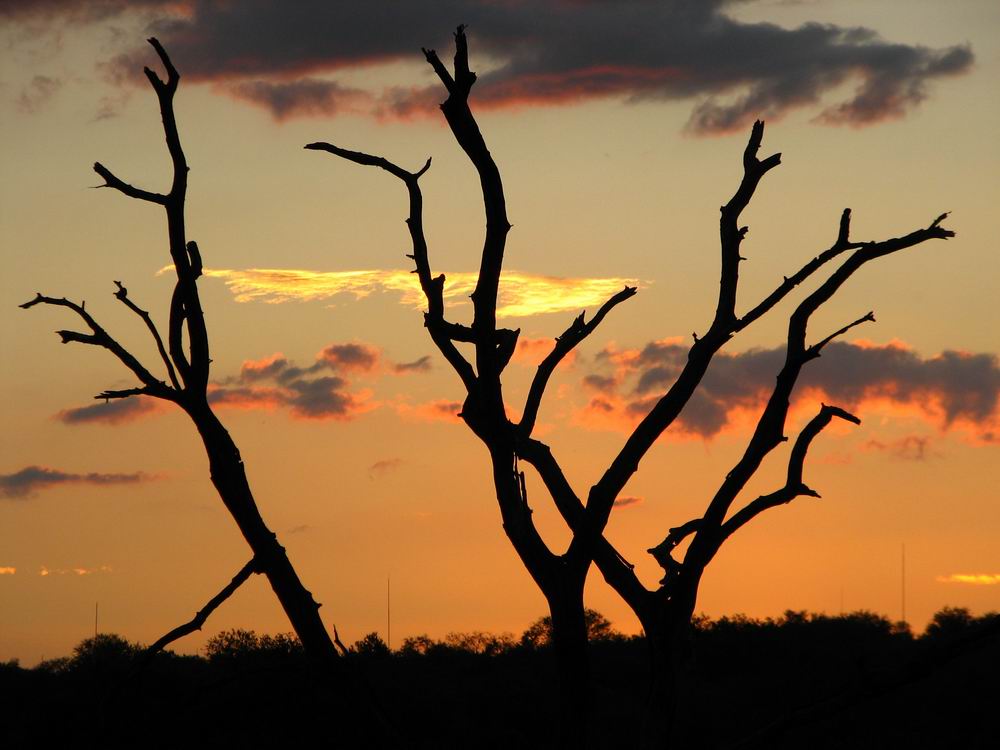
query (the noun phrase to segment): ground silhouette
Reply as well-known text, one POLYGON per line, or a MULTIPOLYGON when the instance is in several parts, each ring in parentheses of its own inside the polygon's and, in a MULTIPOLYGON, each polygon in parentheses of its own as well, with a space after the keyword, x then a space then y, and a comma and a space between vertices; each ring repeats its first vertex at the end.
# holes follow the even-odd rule
MULTIPOLYGON (((915 638, 909 629, 868 611, 834 617, 790 611, 778 618, 760 620, 741 616, 694 619, 691 694, 677 728, 677 741, 684 748, 842 748, 931 747, 994 748, 994 709, 1000 690, 994 674, 1000 655, 1000 615, 973 616, 965 609, 939 611, 924 634, 915 638)), ((345 742, 357 717, 342 717, 331 723, 329 683, 317 679, 298 640, 289 634, 264 635, 234 629, 213 635, 200 657, 159 652, 139 682, 120 692, 145 648, 116 635, 104 634, 82 641, 71 656, 24 669, 13 663, 0 666, 0 693, 6 696, 0 744, 12 748, 44 745, 178 747, 276 744, 285 748, 326 736, 346 747, 393 747, 369 735, 345 742)), ((542 617, 521 634, 455 633, 443 639, 411 636, 394 652, 374 632, 357 640, 346 656, 368 675, 394 724, 405 729, 404 746, 415 748, 551 748, 557 743, 548 716, 555 706, 542 678, 553 678, 547 622, 542 617)), ((633 747, 639 739, 632 716, 634 703, 643 699, 641 676, 648 668, 643 639, 616 633, 603 618, 590 616, 598 625, 592 641, 594 705, 590 737, 596 746, 633 747)))

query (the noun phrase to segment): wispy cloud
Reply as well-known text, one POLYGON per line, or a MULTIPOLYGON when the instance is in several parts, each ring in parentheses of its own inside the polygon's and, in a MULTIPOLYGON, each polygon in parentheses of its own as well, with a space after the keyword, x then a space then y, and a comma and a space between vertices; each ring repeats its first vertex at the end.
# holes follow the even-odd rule
POLYGON ((420 373, 432 370, 431 355, 424 355, 416 360, 405 363, 397 363, 393 365, 393 371, 397 374, 420 373))
POLYGON ((109 573, 113 572, 112 566, 103 565, 102 566, 91 568, 82 567, 62 568, 50 568, 46 566, 42 566, 39 570, 38 576, 45 577, 55 575, 64 575, 85 576, 102 573, 109 573))
MULTIPOLYGON (((437 48, 443 58, 450 56, 451 32, 459 18, 470 26, 473 66, 480 74, 474 97, 478 109, 574 104, 601 99, 685 101, 693 106, 687 127, 694 133, 719 133, 741 128, 756 117, 777 118, 802 107, 819 112, 813 119, 824 124, 862 126, 906 115, 928 97, 934 82, 969 71, 974 57, 968 44, 934 48, 888 40, 869 28, 812 22, 788 29, 774 23, 743 22, 730 13, 739 0, 536 0, 532 2, 448 0, 432 3, 402 3, 391 0, 340 0, 334 3, 312 3, 290 12, 288 4, 264 0, 238 2, 147 0, 21 0, 0 5, 0 16, 58 29, 61 20, 108 23, 124 13, 136 14, 165 43, 189 80, 210 82, 217 90, 265 109, 275 118, 362 113, 378 117, 405 117, 433 112, 443 97, 442 87, 416 79, 391 88, 358 88, 345 76, 405 59, 417 67, 420 47, 437 48)), ((149 58, 149 49, 131 49, 103 65, 113 80, 143 81, 138 72, 149 58)))
POLYGON ((93 423, 99 423, 117 425, 141 419, 161 409, 163 402, 143 396, 138 396, 125 399, 108 400, 77 408, 72 408, 60 411, 54 416, 58 420, 70 425, 93 423))
POLYGON ((935 580, 942 583, 953 583, 971 585, 996 585, 1000 584, 1000 573, 990 574, 983 573, 973 574, 965 574, 957 573, 955 574, 937 576, 935 580))
MULTIPOLYGON (((279 304, 294 301, 305 302, 330 299, 340 295, 361 299, 375 292, 389 292, 399 294, 404 305, 423 310, 426 303, 416 275, 404 270, 312 271, 289 269, 207 269, 204 275, 223 280, 238 302, 260 302, 279 304)), ((629 278, 564 278, 532 274, 513 270, 504 272, 500 283, 498 315, 510 317, 525 317, 544 313, 574 312, 597 307, 626 285, 637 286, 637 280, 629 278)), ((475 286, 478 274, 473 272, 446 273, 444 298, 454 304, 466 304, 475 286)))
POLYGON ((627 507, 639 505, 644 502, 644 498, 640 496, 620 496, 615 499, 613 505, 616 507, 627 507))
POLYGON ((915 461, 925 461, 929 458, 941 455, 933 450, 933 440, 930 436, 922 435, 908 435, 896 440, 885 442, 874 439, 867 442, 864 447, 868 450, 886 453, 894 458, 915 461))
POLYGON ((66 472, 41 466, 29 466, 11 474, 0 475, 0 498, 21 499, 31 496, 42 490, 62 485, 73 484, 112 485, 135 484, 151 480, 158 477, 140 472, 130 473, 87 473, 83 474, 66 472))
POLYGON ((0 575, 12 575, 16 574, 16 567, 10 566, 0 566, 0 575))
POLYGON ((375 462, 368 468, 368 474, 370 479, 374 479, 385 475, 395 471, 404 464, 404 459, 397 457, 382 459, 375 462))
POLYGON ((23 87, 17 101, 19 109, 26 113, 34 113, 41 109, 59 90, 62 86, 62 81, 56 78, 42 75, 35 75, 30 82, 23 87))

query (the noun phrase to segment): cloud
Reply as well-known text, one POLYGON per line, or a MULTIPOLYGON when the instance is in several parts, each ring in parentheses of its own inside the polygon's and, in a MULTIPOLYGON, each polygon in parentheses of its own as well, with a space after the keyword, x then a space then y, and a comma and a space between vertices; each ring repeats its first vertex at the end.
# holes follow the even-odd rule
POLYGON ((129 473, 91 473, 81 474, 64 472, 56 469, 38 466, 28 466, 14 473, 0 476, 0 498, 22 499, 31 496, 42 490, 61 485, 70 484, 110 485, 133 484, 151 480, 156 477, 141 472, 129 473))
MULTIPOLYGON (((166 46, 188 80, 210 82, 228 94, 262 107, 277 119, 362 112, 378 117, 405 117, 434 111, 444 96, 419 54, 420 47, 438 48, 442 59, 451 59, 452 33, 457 18, 469 24, 474 68, 480 73, 473 100, 479 109, 568 104, 600 99, 689 101, 694 105, 687 128, 694 133, 714 133, 743 128, 756 117, 777 118, 801 106, 820 110, 814 120, 823 124, 861 126, 905 115, 927 98, 932 81, 969 71, 974 55, 967 45, 932 48, 885 40, 869 28, 810 22, 794 28, 736 20, 727 12, 738 0, 626 0, 442 1, 431 4, 370 0, 295 3, 294 7, 271 0, 162 2, 37 1, 5 3, 1 14, 16 19, 55 24, 61 16, 79 22, 108 19, 129 12, 138 13, 166 46), (421 78, 392 87, 359 89, 349 83, 361 71, 405 61, 421 78), (843 85, 855 87, 845 100, 824 107, 824 97, 840 95, 843 85)), ((117 56, 106 65, 113 77, 142 82, 140 72, 151 56, 143 47, 117 56)))
POLYGON ((108 573, 113 572, 112 566, 103 565, 102 566, 91 568, 82 567, 64 568, 49 568, 46 566, 41 566, 39 570, 39 576, 46 577, 53 575, 74 575, 79 577, 90 575, 97 573, 108 573))
MULTIPOLYGON (((295 301, 305 302, 330 299, 343 293, 359 300, 377 291, 399 293, 403 304, 421 310, 427 306, 415 274, 402 270, 369 270, 321 272, 291 269, 207 269, 203 275, 223 280, 238 302, 262 302, 277 304, 295 301)), ((579 311, 589 307, 596 308, 627 285, 636 286, 637 280, 624 278, 562 278, 505 270, 500 283, 498 315, 513 317, 525 317, 538 314, 579 311)), ((446 273, 444 292, 445 301, 465 305, 476 284, 478 273, 470 272, 446 273)))
MULTIPOLYGON (((797 392, 813 394, 849 409, 872 401, 920 417, 946 428, 958 425, 973 431, 981 440, 992 440, 1000 420, 1000 367, 996 355, 948 351, 926 359, 899 341, 880 346, 866 341, 851 343, 833 341, 825 348, 822 358, 806 366, 800 378, 797 392)), ((584 424, 630 428, 649 411, 676 378, 686 362, 688 347, 675 338, 651 342, 638 350, 619 350, 609 345, 594 358, 597 370, 583 377, 585 387, 598 393, 579 415, 584 424)), ((757 412, 767 400, 784 359, 784 348, 754 349, 739 354, 717 353, 699 388, 679 418, 675 429, 705 438, 716 435, 744 413, 757 412)), ((926 439, 914 437, 883 447, 901 457, 918 459, 928 456, 926 439)))
POLYGON ((935 580, 942 583, 954 583, 972 585, 996 585, 1000 584, 1000 573, 992 574, 978 573, 980 574, 954 574, 937 576, 935 580))
POLYGON ((397 374, 405 374, 419 372, 429 372, 432 368, 431 359, 431 355, 424 355, 416 360, 406 363, 397 363, 392 366, 393 372, 397 374))
POLYGON ((377 365, 379 358, 378 350, 368 345, 361 343, 348 343, 344 344, 333 344, 323 349, 316 358, 332 369, 343 371, 357 371, 366 372, 371 370, 377 365))
POLYGON ((280 352, 260 360, 247 360, 242 363, 239 380, 244 383, 249 383, 276 378, 289 366, 288 361, 280 352))
POLYGON ((906 460, 925 461, 931 457, 941 455, 931 450, 932 438, 928 436, 910 435, 888 443, 877 440, 870 440, 863 446, 869 450, 884 452, 895 458, 906 460))
POLYGON ((405 463, 402 458, 395 457, 376 461, 368 469, 368 474, 370 479, 383 476, 396 470, 405 463))
POLYGON ((100 423, 116 425, 138 420, 160 410, 161 402, 149 397, 140 396, 123 399, 110 400, 83 407, 61 410, 54 417, 63 423, 72 425, 94 423, 100 423))
POLYGON ((616 507, 627 507, 639 505, 644 502, 644 498, 640 496, 620 496, 614 500, 613 505, 616 507))
POLYGON ((62 86, 62 81, 56 78, 42 75, 35 75, 30 82, 23 87, 17 99, 18 108, 25 113, 32 114, 40 110, 58 91, 62 86))
POLYGON ((311 526, 304 524, 300 524, 302 525, 297 525, 288 529, 286 533, 291 534, 295 534, 304 533, 311 530, 311 526))
POLYGON ((12 575, 16 574, 16 567, 10 566, 0 566, 0 575, 12 575))
POLYGON ((334 81, 304 79, 293 82, 269 81, 256 80, 224 85, 223 90, 235 98, 261 106, 270 111, 276 121, 299 117, 326 117, 348 113, 361 113, 371 109, 372 96, 363 90, 343 86, 334 81))
POLYGON ((315 362, 307 367, 297 367, 279 352, 259 360, 244 360, 238 377, 210 384, 208 395, 209 403, 215 406, 243 409, 265 409, 288 408, 293 417, 305 419, 330 419, 344 421, 350 420, 376 407, 368 391, 351 392, 349 381, 340 375, 319 375, 323 370, 338 373, 363 373, 373 371, 379 365, 380 355, 376 348, 360 342, 330 344, 317 354, 315 362))

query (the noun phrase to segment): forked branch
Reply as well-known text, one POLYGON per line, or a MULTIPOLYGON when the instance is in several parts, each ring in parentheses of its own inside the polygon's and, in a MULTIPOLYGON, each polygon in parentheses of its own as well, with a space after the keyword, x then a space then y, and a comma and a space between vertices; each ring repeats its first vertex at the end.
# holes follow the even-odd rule
POLYGON ((802 429, 790 453, 785 486, 771 493, 758 497, 736 513, 722 525, 722 538, 725 539, 765 510, 785 504, 800 496, 820 497, 819 493, 812 489, 803 482, 804 461, 813 440, 835 417, 860 426, 861 420, 852 414, 838 407, 824 404, 817 415, 802 429))
POLYGON ((143 320, 155 342, 158 351, 165 366, 174 389, 180 391, 181 387, 172 363, 167 353, 160 335, 150 316, 149 312, 140 308, 128 298, 128 292, 121 282, 116 280, 115 285, 119 288, 114 296, 143 320))
POLYGON ((462 380, 468 392, 475 388, 476 376, 471 365, 456 348, 453 341, 473 341, 475 337, 471 329, 446 321, 444 317, 443 289, 446 276, 442 274, 432 277, 422 222, 422 209, 423 199, 418 180, 430 167, 431 159, 427 160, 421 169, 415 172, 409 172, 383 157, 346 149, 324 142, 315 142, 304 146, 306 150, 324 151, 357 164, 376 167, 388 172, 402 181, 407 189, 409 200, 409 214, 406 222, 411 239, 412 253, 409 257, 414 261, 419 282, 428 304, 425 322, 433 341, 462 380))
POLYGON ((129 352, 103 329, 85 309, 83 305, 75 303, 65 298, 52 298, 37 293, 35 298, 18 306, 25 310, 41 304, 68 308, 77 314, 91 330, 90 334, 64 330, 56 331, 63 343, 81 343, 105 348, 117 357, 145 386, 140 389, 131 389, 136 392, 104 392, 114 394, 121 393, 125 395, 100 396, 100 398, 117 398, 140 393, 172 401, 176 401, 176 392, 164 383, 156 378, 129 352))
POLYGON ((551 374, 562 360, 581 342, 592 333, 614 307, 636 294, 637 288, 627 286, 603 304, 596 314, 589 322, 585 321, 585 312, 581 313, 557 340, 552 350, 538 366, 527 397, 522 418, 518 427, 520 434, 529 438, 534 428, 543 395, 551 374))

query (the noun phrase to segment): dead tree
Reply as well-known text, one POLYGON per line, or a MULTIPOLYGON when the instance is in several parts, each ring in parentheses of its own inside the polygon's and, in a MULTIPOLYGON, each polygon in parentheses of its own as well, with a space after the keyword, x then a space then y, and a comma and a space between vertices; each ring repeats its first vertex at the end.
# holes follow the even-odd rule
POLYGON ((172 102, 181 76, 156 38, 148 39, 162 62, 168 78, 165 82, 150 67, 143 70, 158 98, 167 147, 173 166, 173 179, 168 193, 158 193, 139 188, 120 179, 100 163, 95 163, 93 169, 105 182, 100 186, 114 189, 128 197, 162 206, 166 214, 170 253, 177 279, 169 308, 169 325, 166 345, 148 312, 131 300, 124 285, 116 281, 115 297, 143 321, 154 341, 169 382, 160 379, 100 326, 82 304, 40 294, 20 307, 29 308, 42 304, 67 308, 78 316, 89 331, 58 330, 62 343, 77 343, 105 348, 138 378, 139 385, 122 390, 104 390, 95 398, 106 400, 146 396, 174 403, 188 414, 201 436, 209 461, 212 482, 251 549, 253 558, 190 624, 177 628, 158 642, 159 647, 201 626, 205 617, 255 572, 266 576, 308 655, 323 663, 336 664, 338 654, 318 613, 319 605, 302 584, 283 547, 262 518, 250 488, 239 449, 208 403, 208 390, 210 358, 208 337, 197 285, 203 264, 197 244, 187 239, 185 228, 185 201, 189 170, 180 140, 172 102))
POLYGON ((702 336, 695 335, 685 366, 672 385, 634 429, 599 481, 590 488, 584 503, 568 481, 550 447, 532 435, 548 379, 560 361, 591 333, 611 310, 637 292, 628 286, 608 300, 588 322, 582 313, 555 341, 553 349, 538 366, 518 423, 508 419, 500 379, 515 350, 519 331, 496 327, 497 294, 508 230, 502 179, 468 104, 476 75, 470 71, 466 36, 461 25, 455 35, 454 72, 448 70, 433 50, 423 51, 448 93, 441 109, 456 139, 479 173, 487 226, 478 279, 473 296, 474 313, 471 327, 446 320, 443 312, 443 275, 432 276, 422 224, 422 196, 418 180, 431 163, 412 173, 382 158, 320 142, 307 145, 359 164, 381 168, 403 181, 409 196, 408 226, 416 269, 428 306, 424 321, 431 338, 464 383, 466 396, 460 416, 488 449, 504 530, 528 571, 547 599, 552 619, 552 635, 560 683, 561 745, 582 747, 587 706, 587 643, 583 598, 584 584, 592 562, 637 615, 649 643, 651 683, 643 721, 643 747, 663 747, 668 745, 691 619, 702 574, 727 538, 764 511, 803 495, 819 496, 803 482, 804 459, 813 440, 835 417, 859 424, 858 418, 835 406, 824 405, 797 437, 790 452, 785 485, 732 511, 740 493, 768 455, 783 442, 790 397, 804 364, 818 357, 826 344, 861 323, 875 320, 871 312, 811 345, 805 340, 809 318, 865 263, 929 240, 953 237, 937 217, 927 228, 877 243, 850 240, 850 209, 844 210, 835 242, 779 284, 767 297, 741 315, 737 313, 740 247, 749 229, 738 222, 763 176, 780 163, 780 153, 759 160, 764 123, 755 123, 743 156, 744 175, 732 199, 720 209, 721 274, 716 315, 702 336), (670 529, 663 542, 648 550, 665 570, 659 585, 650 590, 639 579, 632 566, 603 535, 615 501, 649 449, 680 414, 699 385, 715 354, 734 336, 767 313, 806 279, 837 259, 842 262, 821 285, 798 305, 789 320, 785 360, 771 395, 742 458, 727 475, 702 516, 670 529), (520 461, 534 468, 573 535, 566 551, 553 552, 534 527, 520 461), (455 347, 458 341, 475 345, 474 365, 455 347), (672 558, 673 548, 690 539, 682 560, 672 558))

